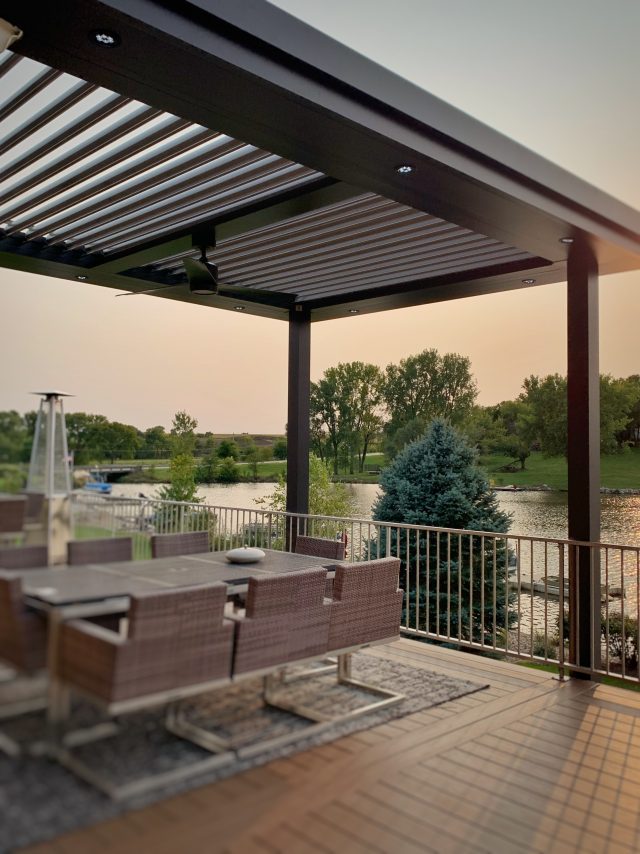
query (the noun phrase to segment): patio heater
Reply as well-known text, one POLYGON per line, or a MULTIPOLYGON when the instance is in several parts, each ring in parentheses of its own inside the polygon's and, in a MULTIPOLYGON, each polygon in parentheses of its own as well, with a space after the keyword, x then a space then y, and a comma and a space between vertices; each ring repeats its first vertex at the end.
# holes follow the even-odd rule
POLYGON ((39 530, 34 530, 32 540, 45 541, 48 547, 50 563, 66 563, 66 545, 71 536, 71 476, 63 402, 63 398, 71 395, 58 391, 33 392, 41 397, 35 428, 27 484, 27 492, 43 494, 44 498, 39 530))

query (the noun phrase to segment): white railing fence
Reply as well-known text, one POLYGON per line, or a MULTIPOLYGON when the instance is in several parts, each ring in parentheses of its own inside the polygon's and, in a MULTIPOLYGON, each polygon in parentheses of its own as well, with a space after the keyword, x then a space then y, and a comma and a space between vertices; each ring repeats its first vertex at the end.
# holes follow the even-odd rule
POLYGON ((636 547, 450 529, 352 519, 293 514, 267 510, 75 494, 74 501, 75 536, 133 536, 135 558, 149 558, 151 534, 208 530, 212 550, 226 550, 245 544, 285 551, 298 534, 346 540, 348 561, 365 561, 384 556, 398 556, 402 561, 400 583, 406 594, 401 630, 408 635, 429 638, 471 648, 558 665, 561 671, 577 668, 568 659, 569 571, 572 566, 580 570, 580 560, 589 559, 590 571, 600 577, 600 634, 594 631, 591 672, 638 681, 640 558, 640 549, 636 547))

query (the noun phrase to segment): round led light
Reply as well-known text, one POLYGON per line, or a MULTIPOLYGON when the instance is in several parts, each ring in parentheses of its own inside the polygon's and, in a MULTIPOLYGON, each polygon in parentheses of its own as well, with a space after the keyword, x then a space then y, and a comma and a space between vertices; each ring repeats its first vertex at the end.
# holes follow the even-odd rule
POLYGON ((245 311, 246 309, 246 307, 241 305, 236 305, 235 307, 234 305, 234 310, 239 311, 245 311))
POLYGON ((359 310, 355 308, 351 308, 350 310, 349 308, 349 313, 352 314, 358 314, 359 312, 359 310))
POLYGON ((522 283, 527 285, 534 284, 536 280, 532 278, 527 278, 522 280, 522 283))
POLYGON ((83 274, 84 275, 78 275, 77 274, 76 279, 80 281, 84 281, 88 279, 88 276, 83 274))
POLYGON ((574 243, 574 238, 570 237, 562 237, 559 242, 569 245, 574 243))
POLYGON ((410 174, 414 171, 414 167, 408 164, 403 164, 396 167, 397 172, 402 175, 406 175, 410 174))
POLYGON ((105 29, 101 30, 94 30, 89 33, 90 41, 97 46, 105 48, 113 48, 119 46, 121 43, 121 37, 115 32, 110 30, 105 29))

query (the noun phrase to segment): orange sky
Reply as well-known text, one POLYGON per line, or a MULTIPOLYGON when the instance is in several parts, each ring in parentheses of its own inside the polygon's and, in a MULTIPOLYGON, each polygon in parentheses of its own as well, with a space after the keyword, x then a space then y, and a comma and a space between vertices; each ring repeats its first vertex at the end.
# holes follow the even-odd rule
MULTIPOLYGON (((447 5, 426 0, 401 0, 385 6, 365 0, 313 0, 278 0, 277 4, 633 206, 640 208, 640 115, 631 84, 640 70, 636 40, 640 27, 640 3, 619 3, 614 16, 605 0, 538 0, 536 4, 515 0, 448 0, 447 5)), ((77 394, 67 408, 100 413, 144 428, 158 423, 167 426, 176 409, 186 409, 199 420, 202 431, 282 432, 286 418, 286 324, 149 297, 116 300, 109 289, 0 270, 0 362, 4 367, 0 393, 0 409, 34 407, 28 391, 49 386, 77 394)), ((566 370, 565 285, 556 285, 316 324, 312 334, 312 378, 337 361, 364 360, 383 366, 427 347, 469 355, 484 404, 517 396, 524 376, 566 370)), ((640 303, 640 272, 601 278, 601 370, 619 376, 640 372, 640 345, 637 332, 640 303)))

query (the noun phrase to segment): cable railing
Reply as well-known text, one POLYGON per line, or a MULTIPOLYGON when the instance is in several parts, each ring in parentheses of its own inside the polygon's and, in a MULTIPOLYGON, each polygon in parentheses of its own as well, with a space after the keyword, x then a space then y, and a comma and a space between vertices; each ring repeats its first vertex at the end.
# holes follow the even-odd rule
POLYGON ((638 683, 638 665, 640 610, 640 547, 584 542, 492 532, 451 529, 359 519, 285 513, 280 511, 163 501, 149 498, 121 498, 76 494, 73 499, 76 536, 133 536, 135 558, 150 558, 150 536, 155 533, 171 533, 208 530, 211 550, 227 550, 243 545, 290 551, 298 534, 345 541, 347 560, 354 562, 392 555, 401 559, 400 585, 405 593, 401 630, 404 635, 431 639, 463 647, 557 666, 560 672, 583 670, 591 674, 610 675, 638 683), (591 667, 583 668, 569 660, 569 577, 590 577, 599 599, 582 618, 592 621, 591 667))

